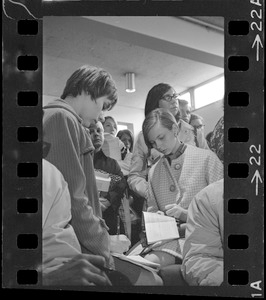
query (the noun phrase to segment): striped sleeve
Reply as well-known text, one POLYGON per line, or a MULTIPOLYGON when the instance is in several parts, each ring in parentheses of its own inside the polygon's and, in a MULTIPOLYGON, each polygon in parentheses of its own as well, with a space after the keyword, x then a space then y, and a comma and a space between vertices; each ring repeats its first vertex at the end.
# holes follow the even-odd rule
POLYGON ((93 169, 91 174, 85 174, 82 165, 81 159, 88 160, 87 163, 93 165, 90 153, 84 154, 83 159, 80 147, 79 134, 79 124, 65 114, 61 113, 56 113, 45 117, 43 126, 44 132, 44 139, 52 145, 46 159, 56 166, 63 175, 68 184, 71 197, 72 218, 71 222, 82 248, 82 252, 92 253, 104 256, 108 262, 110 257, 109 240, 109 235, 101 218, 95 215, 91 204, 99 199, 88 199, 88 192, 86 189, 86 179, 92 181, 92 176, 94 176, 93 169))

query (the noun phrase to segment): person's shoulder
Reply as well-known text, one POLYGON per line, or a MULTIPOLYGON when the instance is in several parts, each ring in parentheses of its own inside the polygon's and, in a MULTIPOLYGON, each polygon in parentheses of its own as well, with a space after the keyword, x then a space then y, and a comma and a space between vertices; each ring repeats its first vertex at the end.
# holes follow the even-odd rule
POLYGON ((190 145, 191 144, 186 144, 186 150, 184 150, 188 152, 192 155, 196 156, 203 155, 201 156, 206 156, 210 155, 211 151, 212 150, 196 147, 198 146, 190 145))
POLYGON ((185 157, 189 157, 189 159, 197 162, 208 163, 216 163, 219 161, 220 161, 216 154, 212 151, 209 149, 205 149, 201 148, 191 145, 187 145, 187 147, 185 151, 185 157))
POLYGON ((59 170, 55 165, 51 163, 47 160, 46 159, 42 159, 42 171, 43 181, 46 182, 53 182, 55 183, 59 181, 60 182, 64 180, 62 173, 59 170))
POLYGON ((223 178, 219 180, 212 183, 205 187, 202 191, 204 191, 209 194, 212 194, 219 193, 223 190, 224 184, 224 180, 223 178))
POLYGON ((43 171, 48 172, 46 173, 50 172, 54 172, 55 173, 60 172, 55 165, 54 165, 47 160, 46 159, 42 159, 42 165, 43 171))
POLYGON ((144 136, 142 131, 140 131, 137 136, 136 141, 137 142, 142 142, 143 141, 144 143, 144 136))
POLYGON ((195 145, 189 145, 188 143, 187 148, 188 150, 195 155, 201 155, 205 157, 215 157, 216 155, 209 149, 202 148, 194 146, 195 145))
POLYGON ((61 103, 58 104, 54 101, 43 108, 44 110, 44 119, 45 121, 48 117, 49 120, 53 120, 57 122, 73 122, 78 123, 77 121, 78 119, 81 123, 81 120, 71 108, 66 107, 60 104, 61 103))
POLYGON ((204 188, 196 195, 197 201, 199 203, 205 203, 208 207, 208 205, 215 206, 220 202, 223 201, 224 191, 224 179, 221 179, 217 181, 210 184, 204 188))
POLYGON ((148 151, 146 150, 148 149, 144 139, 144 136, 142 131, 141 130, 137 136, 135 143, 135 147, 139 147, 143 149, 144 152, 148 151))
POLYGON ((195 211, 193 210, 200 211, 202 216, 203 213, 204 215, 204 219, 208 217, 209 213, 212 214, 214 213, 217 217, 222 213, 223 213, 224 195, 224 181, 222 178, 221 180, 214 182, 207 186, 197 193, 193 199, 191 204, 190 207, 194 215, 195 211), (207 212, 208 210, 208 214, 204 214, 205 209, 207 212))

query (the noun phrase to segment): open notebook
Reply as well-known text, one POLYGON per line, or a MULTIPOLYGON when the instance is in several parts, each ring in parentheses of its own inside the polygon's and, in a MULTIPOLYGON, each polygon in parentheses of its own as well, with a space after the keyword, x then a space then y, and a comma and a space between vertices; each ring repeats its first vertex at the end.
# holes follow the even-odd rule
POLYGON ((152 262, 144 258, 139 255, 129 255, 127 256, 122 254, 116 253, 112 253, 112 255, 120 259, 134 264, 142 267, 148 270, 157 272, 159 270, 160 266, 160 264, 152 262))
POLYGON ((179 234, 178 229, 175 218, 167 216, 152 212, 143 212, 145 227, 147 242, 149 245, 159 241, 163 241, 168 240, 175 239, 179 238, 179 234))

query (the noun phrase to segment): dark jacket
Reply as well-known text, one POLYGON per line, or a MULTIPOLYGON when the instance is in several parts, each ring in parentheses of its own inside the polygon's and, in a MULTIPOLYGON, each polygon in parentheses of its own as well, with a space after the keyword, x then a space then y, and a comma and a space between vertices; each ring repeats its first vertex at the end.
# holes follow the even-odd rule
MULTIPOLYGON (((103 213, 103 217, 106 223, 109 228, 109 234, 117 234, 117 217, 119 214, 118 210, 121 204, 121 199, 123 198, 125 191, 127 187, 127 182, 124 176, 118 163, 115 159, 108 157, 104 154, 102 150, 94 154, 94 166, 95 170, 99 171, 103 171, 109 173, 111 178, 110 186, 106 198, 110 201, 111 205, 103 213)), ((121 232, 119 233, 124 233, 125 231, 122 221, 119 221, 121 228, 121 232)))

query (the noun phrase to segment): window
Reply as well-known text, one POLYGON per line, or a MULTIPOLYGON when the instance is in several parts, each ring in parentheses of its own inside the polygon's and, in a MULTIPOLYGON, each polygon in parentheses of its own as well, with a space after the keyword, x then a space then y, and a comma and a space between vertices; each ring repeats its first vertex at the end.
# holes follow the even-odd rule
POLYGON ((128 129, 128 126, 123 124, 118 124, 117 127, 117 131, 128 129))
POLYGON ((188 93, 182 94, 179 96, 179 99, 182 99, 188 101, 190 106, 191 106, 191 97, 190 92, 186 92, 188 93))
POLYGON ((194 90, 194 95, 195 109, 205 106, 209 104, 217 101, 223 99, 224 95, 224 76, 223 76, 210 82, 200 86, 194 90))

